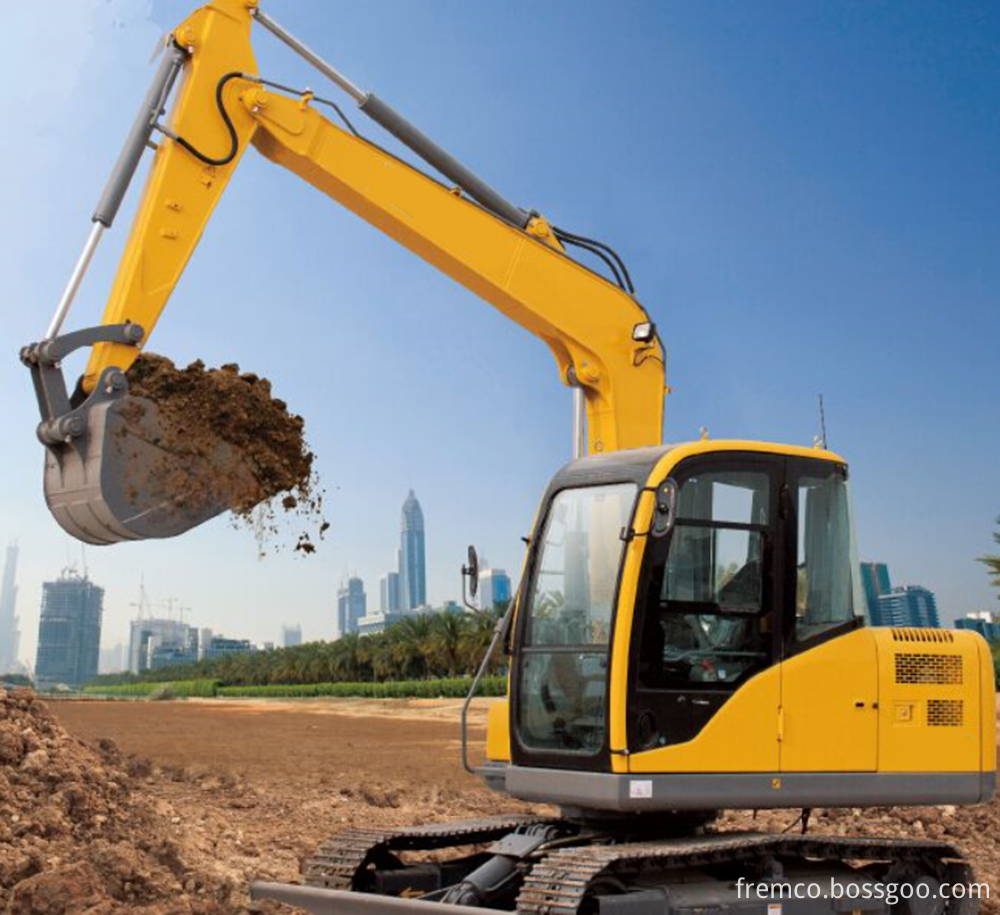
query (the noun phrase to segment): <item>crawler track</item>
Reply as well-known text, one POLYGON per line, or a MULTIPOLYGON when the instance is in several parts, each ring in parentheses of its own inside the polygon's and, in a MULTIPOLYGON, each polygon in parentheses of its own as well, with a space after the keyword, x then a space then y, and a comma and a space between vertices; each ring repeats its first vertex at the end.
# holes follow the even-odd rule
POLYGON ((604 879, 630 880, 645 871, 730 863, 754 864, 767 857, 784 855, 802 858, 869 861, 888 860, 926 864, 964 861, 964 857, 958 849, 948 844, 917 841, 810 835, 792 836, 743 833, 713 835, 619 845, 596 845, 562 849, 549 853, 528 872, 517 900, 517 912, 521 915, 576 915, 596 885, 604 879))
MULTIPOLYGON (((524 880, 515 904, 518 915, 587 915, 589 902, 603 883, 628 884, 638 879, 660 880, 664 871, 732 864, 745 866, 750 873, 766 859, 775 857, 820 860, 886 862, 913 866, 925 872, 949 870, 952 878, 965 880, 972 874, 960 850, 950 844, 913 840, 813 835, 782 835, 751 833, 722 833, 628 843, 590 844, 581 836, 581 844, 550 851, 524 868, 524 880)), ((521 816, 502 816, 416 827, 402 827, 379 830, 358 828, 347 830, 324 843, 302 868, 306 884, 338 890, 365 892, 370 889, 369 870, 396 863, 396 852, 434 850, 495 842, 522 825, 559 822, 555 819, 521 816)), ((947 912, 962 912, 960 905, 947 912)))
POLYGON ((303 865, 303 875, 308 885, 344 890, 364 890, 364 873, 370 864, 377 863, 397 851, 422 851, 493 842, 521 826, 554 821, 546 818, 525 816, 500 816, 434 824, 423 827, 401 827, 378 830, 358 828, 346 830, 321 844, 314 855, 303 865))

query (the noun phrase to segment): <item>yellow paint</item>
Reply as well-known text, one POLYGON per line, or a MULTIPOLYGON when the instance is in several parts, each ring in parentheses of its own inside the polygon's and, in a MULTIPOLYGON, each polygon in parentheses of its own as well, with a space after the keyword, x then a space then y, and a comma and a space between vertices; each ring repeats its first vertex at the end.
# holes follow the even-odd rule
POLYGON ((698 736, 688 742, 636 753, 629 757, 631 773, 775 772, 779 770, 779 745, 777 727, 780 692, 780 666, 774 666, 753 677, 732 696, 708 722, 698 736))
MULTIPOLYGON (((778 769, 777 735, 780 682, 773 668, 750 680, 712 719, 698 738, 688 743, 638 753, 631 757, 631 771, 656 772, 660 763, 669 767, 661 771, 764 771, 778 769), (738 728, 739 736, 718 731, 720 715, 729 727, 738 728), (704 751, 691 747, 703 739, 709 739, 711 749, 704 751), (706 762, 714 753, 722 762, 706 762), (738 722, 736 715, 745 715, 749 722, 738 722), (749 699, 742 695, 749 690, 749 699)), ((628 670, 638 579, 647 538, 639 536, 628 545, 615 621, 610 684, 610 737, 612 750, 625 748, 628 670)), ((680 462, 691 457, 713 453, 738 451, 826 459, 842 463, 843 459, 831 452, 789 445, 739 440, 704 440, 682 444, 670 449, 658 460, 645 485, 653 490, 666 479, 680 462)), ((647 506, 640 505, 641 511, 652 512, 652 502, 647 506)), ((648 529, 648 520, 637 526, 637 530, 648 529)), ((614 767, 618 757, 612 756, 614 767)))
MULTIPOLYGON (((572 369, 583 384, 587 408, 589 451, 596 453, 661 443, 665 356, 658 342, 640 344, 632 340, 633 327, 649 319, 633 297, 565 255, 545 219, 535 218, 526 232, 513 227, 401 161, 335 126, 300 98, 291 98, 238 78, 227 85, 226 104, 238 131, 241 152, 250 141, 267 157, 295 173, 457 281, 546 343, 555 357, 561 382, 568 383, 572 369)), ((106 324, 131 320, 152 331, 237 163, 209 169, 175 143, 165 138, 156 156, 103 319, 106 324), (179 202, 181 211, 168 209, 166 201, 179 202)), ((214 98, 219 77, 232 71, 257 72, 250 43, 250 10, 244 0, 217 0, 193 14, 178 30, 193 48, 171 121, 172 130, 216 157, 228 149, 228 138, 214 98)), ((90 388, 103 369, 113 364, 126 370, 137 353, 133 348, 103 343, 94 349, 84 383, 90 388)), ((255 245, 266 237, 257 232, 255 245)))
POLYGON ((655 485, 667 478, 681 461, 693 456, 721 452, 731 452, 735 451, 773 455, 781 457, 801 457, 817 460, 826 460, 841 464, 846 464, 845 460, 834 452, 823 449, 767 442, 744 440, 704 440, 685 443, 671 449, 660 459, 649 478, 649 485, 655 485))
MULTIPOLYGON (((612 655, 610 697, 612 771, 622 771, 624 759, 633 773, 789 772, 931 772, 994 771, 996 767, 995 701, 992 658, 984 641, 973 632, 947 632, 937 641, 908 642, 906 633, 868 627, 837 637, 765 670, 740 687, 691 742, 625 755, 628 666, 639 572, 646 543, 638 536, 628 546, 624 562, 612 655), (901 652, 956 655, 961 659, 962 684, 896 683, 896 654, 901 652), (935 699, 961 699, 964 715, 961 726, 928 725, 928 702, 935 699)), ((668 451, 657 464, 646 485, 654 489, 684 460, 703 453, 746 452, 844 462, 840 456, 822 449, 737 440, 691 442, 668 451)), ((640 514, 645 520, 652 507, 640 502, 640 514)))
POLYGON ((878 664, 873 630, 865 628, 839 637, 793 657, 780 665, 783 720, 783 737, 780 754, 780 770, 786 772, 834 771, 839 772, 874 771, 877 765, 878 735, 878 664))
POLYGON ((631 755, 630 772, 844 772, 873 771, 899 773, 995 771, 996 764, 995 702, 990 655, 984 641, 976 633, 953 632, 953 642, 923 644, 894 641, 891 629, 866 627, 819 645, 757 675, 737 691, 692 741, 631 755), (962 683, 897 683, 895 657, 899 652, 959 657, 962 673, 962 683), (937 726, 928 723, 928 702, 940 699, 963 702, 962 724, 937 726), (777 722, 782 721, 780 740, 777 722))
POLYGON ((609 745, 612 751, 613 771, 627 771, 627 760, 614 754, 627 748, 626 719, 629 653, 630 640, 624 634, 631 631, 631 622, 637 593, 639 577, 648 537, 643 534, 651 527, 656 500, 654 492, 646 490, 640 493, 634 520, 634 529, 641 534, 626 545, 620 584, 615 625, 616 635, 612 642, 610 669, 609 700, 609 745))
MULTIPOLYGON (((225 99, 240 141, 240 155, 226 167, 206 166, 172 140, 158 134, 153 137, 159 144, 102 318, 104 324, 136 322, 145 329, 148 338, 183 271, 256 126, 252 116, 235 102, 238 91, 234 80, 227 84, 225 99)), ((256 65, 249 39, 251 18, 244 0, 218 0, 198 10, 174 32, 194 49, 184 67, 169 126, 208 156, 219 157, 229 150, 230 140, 215 103, 217 81, 229 71, 256 73, 256 65)), ((103 370, 112 364, 127 370, 137 354, 135 347, 104 343, 93 348, 84 379, 84 387, 90 391, 103 370)))
POLYGON ((980 740, 981 748, 980 769, 985 772, 996 771, 997 762, 996 690, 993 657, 989 645, 985 640, 980 638, 977 643, 978 648, 980 679, 980 725, 981 731, 980 740))
MULTIPOLYGON (((992 679, 992 664, 984 641, 975 633, 958 630, 944 632, 942 641, 906 641, 899 637, 907 631, 879 627, 862 630, 877 649, 879 707, 878 712, 878 770, 886 772, 949 772, 992 771, 995 767, 995 701, 992 679), (941 700, 950 703, 961 703, 961 725, 932 725, 928 724, 929 704, 941 700), (912 667, 900 676, 917 682, 897 682, 897 656, 912 667), (983 678, 984 661, 990 680, 983 678)), ((925 635, 929 630, 916 630, 925 635)))
POLYGON ((486 753, 488 760, 496 762, 509 762, 511 757, 510 748, 510 713, 509 698, 493 701, 489 709, 487 721, 487 734, 486 753))

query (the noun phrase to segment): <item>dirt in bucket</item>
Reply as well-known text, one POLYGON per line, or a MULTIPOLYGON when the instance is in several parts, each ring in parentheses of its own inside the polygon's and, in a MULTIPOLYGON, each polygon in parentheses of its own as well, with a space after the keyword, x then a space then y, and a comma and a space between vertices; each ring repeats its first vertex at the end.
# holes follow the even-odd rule
MULTIPOLYGON (((182 369, 164 356, 143 352, 127 373, 130 398, 146 398, 155 404, 158 423, 157 437, 166 459, 144 470, 143 486, 160 488, 187 510, 213 504, 231 512, 237 523, 249 526, 255 532, 260 550, 281 549, 286 522, 292 526, 295 550, 306 555, 315 552, 315 543, 330 527, 323 516, 323 500, 314 469, 315 456, 305 441, 303 418, 290 412, 285 402, 273 396, 270 382, 233 364, 208 369, 199 359, 182 369)), ((146 409, 142 400, 131 400, 127 407, 138 426, 146 409)))

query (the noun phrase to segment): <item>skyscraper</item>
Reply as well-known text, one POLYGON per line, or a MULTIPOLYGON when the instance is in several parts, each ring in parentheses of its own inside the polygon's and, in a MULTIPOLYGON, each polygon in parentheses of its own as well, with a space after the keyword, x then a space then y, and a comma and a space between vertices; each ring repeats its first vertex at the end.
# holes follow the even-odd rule
POLYGON ((347 634, 357 632, 359 620, 367 614, 367 599, 362 579, 355 577, 350 577, 344 586, 339 589, 337 599, 336 637, 340 638, 347 634))
POLYGON ((380 609, 383 614, 395 614, 399 612, 401 607, 400 592, 400 577, 398 572, 390 571, 380 579, 380 609))
POLYGON ((162 652, 169 647, 175 650, 175 654, 186 656, 192 649, 194 653, 193 661, 198 659, 198 634, 195 628, 178 620, 157 618, 140 618, 130 623, 130 638, 127 665, 130 672, 139 673, 151 667, 150 659, 153 652, 158 650, 162 652))
POLYGON ((879 562, 862 562, 861 567, 861 579, 868 607, 869 621, 872 625, 883 625, 879 615, 878 597, 891 591, 892 587, 887 565, 879 562))
POLYGON ((296 625, 292 626, 282 625, 282 644, 285 648, 298 646, 302 644, 302 630, 301 625, 296 625))
POLYGON ((876 598, 878 613, 872 613, 873 621, 877 614, 878 620, 877 625, 904 627, 923 627, 936 628, 940 626, 935 594, 928 589, 920 586, 904 586, 880 595, 876 598))
POLYGON ((43 590, 36 665, 36 681, 41 688, 63 684, 73 688, 82 685, 97 675, 99 662, 104 590, 72 569, 65 569, 57 581, 43 583, 43 590))
POLYGON ((2 581, 0 585, 0 673, 10 672, 20 665, 18 660, 20 636, 16 611, 17 588, 16 583, 16 572, 18 556, 18 547, 10 544, 6 549, 6 557, 2 581))
POLYGON ((977 632, 990 642, 1000 642, 1000 623, 989 611, 968 613, 963 617, 955 620, 955 628, 977 632))
POLYGON ((404 611, 413 610, 426 604, 426 566, 424 518, 420 504, 411 488, 402 508, 400 562, 400 609, 404 611))
POLYGON ((480 571, 479 582, 479 605, 482 611, 488 611, 500 607, 505 609, 511 598, 511 582, 506 570, 487 568, 480 571))

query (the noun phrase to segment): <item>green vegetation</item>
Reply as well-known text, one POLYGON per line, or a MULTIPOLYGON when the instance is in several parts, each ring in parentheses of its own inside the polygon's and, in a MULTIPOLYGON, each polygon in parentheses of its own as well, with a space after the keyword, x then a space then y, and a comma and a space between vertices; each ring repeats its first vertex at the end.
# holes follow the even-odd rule
MULTIPOLYGON (((220 695, 230 695, 228 688, 264 687, 346 689, 350 692, 299 693, 295 695, 394 695, 383 690, 407 690, 397 695, 415 696, 463 695, 490 642, 501 610, 476 614, 444 612, 406 618, 380 634, 368 636, 349 635, 332 642, 314 642, 298 646, 253 653, 235 654, 213 660, 131 674, 100 676, 85 688, 86 692, 119 695, 148 695, 156 685, 171 683, 177 696, 192 683, 220 685, 220 695), (370 692, 375 685, 383 692, 370 692)), ((489 674, 499 674, 504 658, 498 658, 489 674)), ((289 693, 268 692, 260 695, 293 695, 289 693)))
POLYGON ((91 684, 84 687, 84 693, 102 695, 147 698, 186 698, 191 697, 210 698, 216 696, 219 684, 214 680, 200 679, 202 680, 181 680, 165 682, 138 682, 118 684, 91 684), (165 688, 169 689, 169 696, 164 695, 165 688))
POLYGON ((34 688, 34 683, 30 677, 22 674, 7 673, 5 674, 0 674, 0 686, 7 688, 18 688, 25 687, 34 688))
MULTIPOLYGON (((299 684, 280 684, 249 686, 222 686, 215 680, 144 682, 110 685, 91 684, 84 689, 85 693, 94 695, 143 698, 151 700, 194 697, 290 698, 334 697, 339 698, 463 698, 471 688, 472 677, 385 682, 347 682, 299 684)), ((504 696, 506 682, 503 676, 484 677, 480 685, 479 696, 504 696)))
MULTIPOLYGON (((256 698, 309 698, 314 697, 357 698, 465 698, 473 682, 470 677, 457 678, 391 682, 321 683, 313 684, 221 687, 218 692, 220 696, 256 698)), ((506 681, 503 676, 486 677, 481 681, 478 696, 504 696, 506 681)))
MULTIPOLYGON (((995 587, 1000 588, 1000 555, 984 555, 977 560, 987 566, 988 573, 991 577, 991 582, 995 587)), ((995 543, 1000 544, 1000 529, 992 535, 995 543)), ((1000 517, 997 517, 996 522, 1000 528, 1000 517)), ((1000 599, 1000 593, 997 598, 1000 599)))

